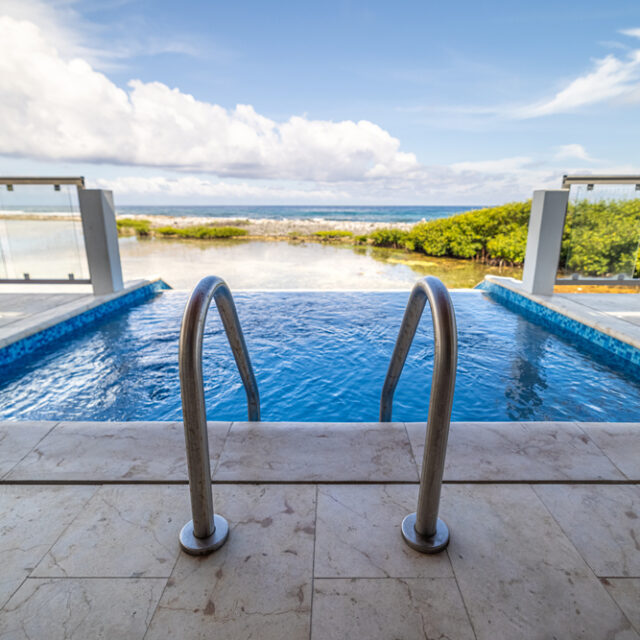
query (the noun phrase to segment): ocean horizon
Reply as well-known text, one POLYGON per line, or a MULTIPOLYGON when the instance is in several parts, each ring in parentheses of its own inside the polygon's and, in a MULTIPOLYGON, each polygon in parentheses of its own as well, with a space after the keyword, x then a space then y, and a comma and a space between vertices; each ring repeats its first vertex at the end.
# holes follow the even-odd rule
MULTIPOLYGON (((463 212, 483 208, 490 205, 375 206, 349 206, 241 205, 116 205, 116 213, 121 216, 140 215, 150 215, 174 217, 196 217, 209 218, 291 220, 343 221, 411 223, 448 217, 463 212)), ((24 206, 3 207, 2 211, 8 212, 32 214, 69 215, 70 209, 64 210, 59 206, 24 206)))

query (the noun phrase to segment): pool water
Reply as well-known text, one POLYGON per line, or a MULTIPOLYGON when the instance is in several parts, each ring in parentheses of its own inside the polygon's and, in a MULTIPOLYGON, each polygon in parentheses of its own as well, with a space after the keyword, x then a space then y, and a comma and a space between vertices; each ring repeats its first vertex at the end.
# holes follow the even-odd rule
MULTIPOLYGON (((241 292, 234 295, 260 390, 263 421, 377 421, 380 393, 409 293, 405 292, 241 292)), ((593 353, 532 323, 478 291, 452 291, 459 332, 459 358, 452 419, 460 421, 541 420, 640 421, 640 380, 593 353)), ((0 382, 0 419, 32 420, 179 420, 181 415, 178 363, 178 335, 187 292, 167 292, 104 321, 3 370, 0 382)), ((204 342, 204 374, 208 418, 212 420, 246 420, 246 401, 244 391, 215 307, 211 307, 204 342)), ((433 334, 428 306, 396 390, 393 419, 403 421, 426 420, 433 358, 433 334)))

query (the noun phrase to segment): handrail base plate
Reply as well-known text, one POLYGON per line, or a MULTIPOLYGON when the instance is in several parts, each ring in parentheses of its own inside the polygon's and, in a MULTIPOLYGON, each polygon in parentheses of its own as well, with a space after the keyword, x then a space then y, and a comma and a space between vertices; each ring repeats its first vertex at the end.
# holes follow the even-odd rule
POLYGON ((229 526, 227 520, 221 516, 215 513, 214 518, 214 524, 215 528, 213 534, 206 538, 196 538, 193 532, 193 521, 189 521, 181 530, 179 538, 181 548, 187 553, 191 555, 206 555, 215 551, 225 544, 229 534, 229 526))
POLYGON ((402 527, 402 535, 405 541, 410 547, 419 552, 429 554, 435 554, 445 549, 449 543, 449 529, 445 522, 439 518, 437 520, 436 531, 434 535, 427 537, 421 535, 415 530, 416 516, 415 512, 403 518, 402 527))

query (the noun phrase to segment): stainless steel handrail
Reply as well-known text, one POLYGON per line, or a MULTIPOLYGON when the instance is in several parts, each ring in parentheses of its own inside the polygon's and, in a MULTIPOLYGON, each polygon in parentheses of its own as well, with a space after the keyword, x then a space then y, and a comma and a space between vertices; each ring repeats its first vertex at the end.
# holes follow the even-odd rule
POLYGON ((179 369, 190 493, 193 519, 184 526, 180 534, 180 543, 183 550, 192 555, 203 555, 216 550, 225 543, 229 530, 227 521, 213 511, 210 462, 205 401, 202 368, 202 348, 205 323, 211 300, 215 302, 244 385, 248 403, 248 421, 260 421, 260 404, 258 388, 232 295, 226 283, 219 277, 209 276, 200 280, 194 289, 187 303, 183 316, 179 346, 179 369))
POLYGON ((424 309, 428 299, 431 308, 434 330, 434 364, 429 406, 424 455, 421 474, 417 511, 407 516, 402 522, 402 535, 409 546, 423 553, 435 553, 444 549, 449 541, 449 531, 447 526, 438 516, 441 488, 453 399, 457 362, 457 332, 454 308, 447 289, 439 279, 429 276, 417 282, 412 291, 406 308, 381 395, 380 422, 391 422, 393 396, 424 309))

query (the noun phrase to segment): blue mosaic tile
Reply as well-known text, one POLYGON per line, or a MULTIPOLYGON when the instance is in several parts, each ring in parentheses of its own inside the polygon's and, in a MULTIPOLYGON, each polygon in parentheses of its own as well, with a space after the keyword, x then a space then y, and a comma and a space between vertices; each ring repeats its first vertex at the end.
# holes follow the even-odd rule
POLYGON ((640 350, 631 345, 553 310, 518 293, 489 281, 485 281, 484 291, 494 299, 509 309, 542 326, 557 334, 565 337, 615 366, 619 367, 632 374, 636 377, 640 376, 640 350))
POLYGON ((4 347, 0 349, 0 365, 5 365, 18 359, 64 336, 94 323, 108 316, 154 297, 160 291, 172 288, 161 280, 157 280, 97 306, 61 322, 4 347))

